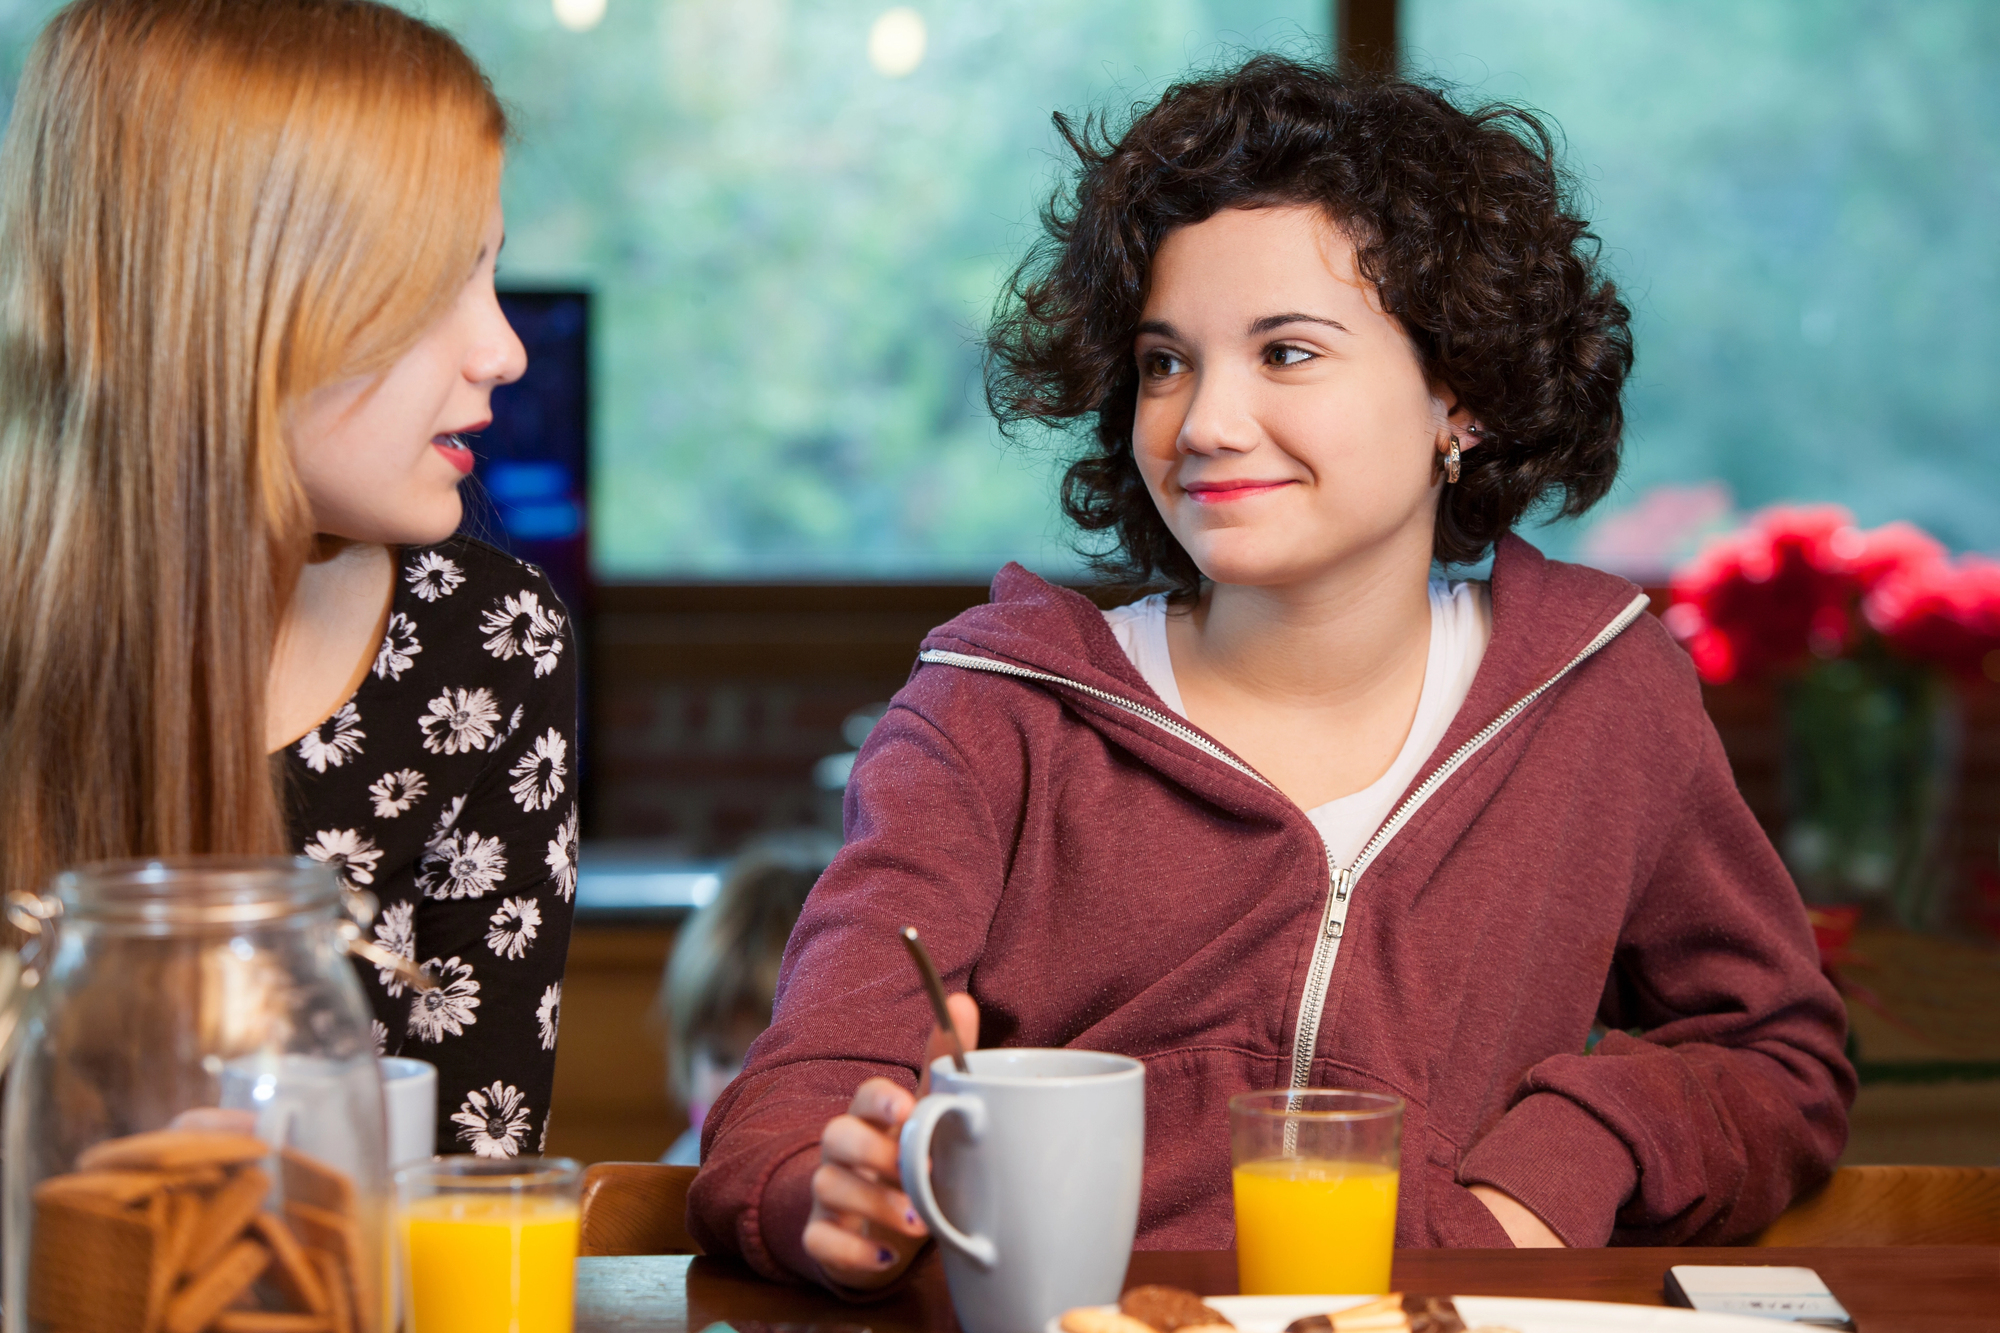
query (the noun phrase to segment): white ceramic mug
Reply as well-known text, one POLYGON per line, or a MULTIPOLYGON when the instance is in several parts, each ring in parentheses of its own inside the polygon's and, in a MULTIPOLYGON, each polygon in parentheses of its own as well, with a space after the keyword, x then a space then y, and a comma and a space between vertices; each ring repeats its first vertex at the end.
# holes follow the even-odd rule
POLYGON ((932 1064, 932 1093, 921 1100, 902 1130, 898 1163, 904 1190, 940 1245, 954 1308, 965 1333, 1040 1333, 1049 1319, 1072 1307, 1116 1302, 1135 1235, 1144 1165, 1144 1066, 1129 1057, 1080 1050, 998 1048, 967 1053, 970 1073, 960 1074, 947 1056, 932 1064))
POLYGON ((437 1110, 437 1072, 435 1066, 424 1061, 405 1057, 381 1057, 378 1061, 382 1082, 387 1122, 388 1158, 391 1170, 430 1159, 435 1153, 435 1129, 437 1110))

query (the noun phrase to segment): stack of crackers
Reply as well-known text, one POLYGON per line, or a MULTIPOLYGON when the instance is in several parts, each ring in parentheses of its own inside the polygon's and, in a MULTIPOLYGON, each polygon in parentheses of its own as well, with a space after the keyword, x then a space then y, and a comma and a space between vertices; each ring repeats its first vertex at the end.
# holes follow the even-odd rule
POLYGON ((376 1333, 378 1274, 372 1274, 361 1238, 354 1185, 348 1176, 306 1155, 239 1133, 171 1129, 100 1142, 80 1155, 75 1173, 47 1178, 37 1186, 28 1300, 30 1322, 58 1333, 376 1333))

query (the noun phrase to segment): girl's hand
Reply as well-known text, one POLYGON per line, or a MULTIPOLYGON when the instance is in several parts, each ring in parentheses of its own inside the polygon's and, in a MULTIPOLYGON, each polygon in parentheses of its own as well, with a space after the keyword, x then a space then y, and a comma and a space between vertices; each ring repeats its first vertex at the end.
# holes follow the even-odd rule
POLYGON ((1565 1244, 1543 1220, 1508 1194, 1487 1185, 1472 1185, 1469 1191, 1482 1202, 1500 1223, 1516 1248, 1566 1248, 1565 1244))
MULTIPOLYGON (((813 1205, 803 1236, 804 1248, 836 1284, 862 1290, 878 1288, 897 1278, 921 1250, 929 1234, 899 1184, 898 1136, 917 1099, 928 1091, 930 1062, 950 1052, 944 1033, 935 1028, 928 1044, 916 1096, 886 1078, 873 1078, 860 1085, 846 1113, 829 1121, 822 1132, 822 1160, 812 1179, 813 1205)), ((948 997, 954 1028, 966 1050, 977 1045, 978 1009, 968 994, 948 997)))

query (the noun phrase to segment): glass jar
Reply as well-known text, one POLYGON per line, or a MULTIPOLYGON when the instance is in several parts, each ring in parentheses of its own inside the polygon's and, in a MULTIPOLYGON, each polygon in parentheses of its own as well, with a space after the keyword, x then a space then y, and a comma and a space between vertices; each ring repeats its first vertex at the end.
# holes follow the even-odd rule
POLYGON ((242 1322, 247 1311, 286 1311, 313 1318, 289 1322, 339 1333, 377 1333, 390 1328, 387 1132, 369 1008, 348 957, 360 932, 332 872, 307 860, 205 859, 94 864, 58 876, 51 897, 12 894, 7 915, 33 935, 20 971, 29 1006, 6 1091, 4 1122, 4 1309, 6 1333, 64 1329, 188 1333, 242 1322))

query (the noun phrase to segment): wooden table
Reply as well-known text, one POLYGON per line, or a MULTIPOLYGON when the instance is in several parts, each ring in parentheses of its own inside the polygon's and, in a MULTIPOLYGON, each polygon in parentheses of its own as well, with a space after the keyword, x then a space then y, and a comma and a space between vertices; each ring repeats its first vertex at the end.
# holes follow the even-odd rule
MULTIPOLYGON (((1956 1333, 2000 1329, 2000 1247, 1886 1247, 1835 1249, 1416 1250, 1398 1252, 1392 1280, 1397 1289, 1432 1293, 1533 1296, 1662 1305, 1662 1277, 1673 1264, 1766 1264, 1812 1266, 1856 1319, 1860 1333, 1956 1333)), ((680 1257, 594 1258, 579 1260, 578 1333, 697 1333, 713 1322, 849 1325, 879 1333, 956 1333, 941 1269, 934 1253, 921 1264, 912 1282, 887 1301, 864 1305, 845 1304, 823 1291, 770 1284, 731 1262, 680 1257)), ((1214 1296, 1236 1291, 1233 1251, 1216 1252, 1139 1252, 1134 1255, 1126 1283, 1167 1282, 1214 1296)))

